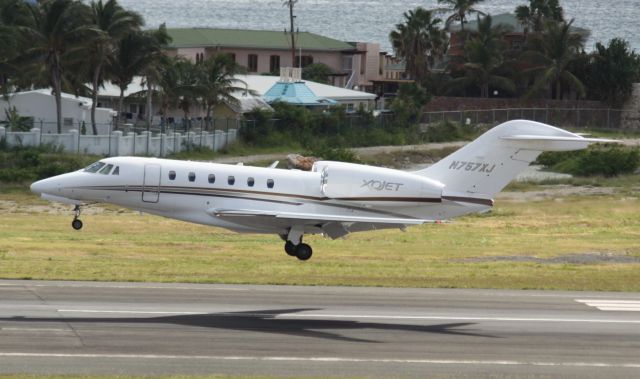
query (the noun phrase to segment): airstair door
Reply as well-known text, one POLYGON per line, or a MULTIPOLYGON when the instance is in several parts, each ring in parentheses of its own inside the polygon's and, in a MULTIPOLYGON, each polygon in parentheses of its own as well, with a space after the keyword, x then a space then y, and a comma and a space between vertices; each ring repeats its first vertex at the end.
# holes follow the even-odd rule
POLYGON ((161 173, 161 169, 160 165, 154 164, 146 164, 144 170, 144 175, 142 193, 142 202, 157 203, 159 200, 160 185, 161 173))

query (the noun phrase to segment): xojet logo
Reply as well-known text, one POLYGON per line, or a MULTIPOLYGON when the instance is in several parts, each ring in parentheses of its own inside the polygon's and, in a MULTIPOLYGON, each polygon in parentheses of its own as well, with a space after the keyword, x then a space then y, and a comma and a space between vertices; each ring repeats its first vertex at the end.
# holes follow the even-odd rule
POLYGON ((363 178, 363 183, 360 188, 366 187, 372 190, 381 191, 398 191, 400 187, 405 184, 399 183, 391 182, 376 180, 364 180, 363 178))

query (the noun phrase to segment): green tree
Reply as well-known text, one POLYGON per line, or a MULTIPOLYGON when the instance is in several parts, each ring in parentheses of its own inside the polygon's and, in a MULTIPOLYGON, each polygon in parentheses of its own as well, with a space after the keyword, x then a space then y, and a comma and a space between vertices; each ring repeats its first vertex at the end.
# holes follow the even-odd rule
POLYGON ((564 89, 574 89, 579 96, 583 97, 586 93, 584 84, 569 70, 571 64, 578 56, 584 46, 585 36, 571 31, 573 20, 569 22, 547 23, 546 28, 538 37, 539 50, 529 50, 524 53, 521 58, 530 67, 523 72, 536 78, 526 96, 532 96, 546 89, 549 97, 553 98, 555 88, 555 99, 562 99, 564 89))
MULTIPOLYGON (((122 38, 119 42, 115 53, 113 59, 109 60, 107 66, 107 74, 111 81, 119 87, 120 93, 118 104, 118 117, 117 124, 123 108, 124 93, 133 80, 135 76, 148 74, 149 77, 153 76, 153 80, 156 80, 159 76, 163 58, 162 49, 169 41, 165 26, 161 25, 157 30, 134 32, 128 34, 122 38)), ((152 96, 151 91, 148 96, 152 96)))
POLYGON ((419 7, 414 10, 404 13, 405 22, 396 25, 396 29, 390 33, 390 41, 397 56, 406 62, 406 70, 417 82, 422 82, 429 73, 437 59, 441 59, 447 50, 448 40, 446 33, 439 26, 441 19, 434 17, 432 12, 419 7))
POLYGON ((227 54, 220 54, 205 60, 201 66, 203 74, 200 78, 199 86, 202 94, 202 102, 206 110, 206 119, 209 123, 212 111, 215 106, 224 102, 236 106, 238 102, 233 95, 235 93, 249 93, 247 82, 235 78, 235 75, 244 72, 244 68, 239 65, 227 54))
POLYGON ((0 0, 0 94, 6 94, 10 91, 11 81, 19 76, 20 72, 16 67, 14 60, 18 55, 20 47, 24 45, 20 29, 28 24, 29 20, 29 10, 27 4, 21 0, 0 0))
POLYGON ((407 126, 407 124, 415 124, 418 120, 423 107, 430 101, 431 95, 420 84, 414 83, 402 83, 399 87, 397 95, 393 100, 390 107, 395 113, 397 124, 399 126, 407 126))
POLYGON ((57 131, 61 133, 62 120, 61 103, 61 95, 63 84, 63 78, 68 61, 69 54, 79 47, 84 37, 90 32, 89 7, 78 0, 44 0, 35 5, 29 5, 29 20, 27 25, 20 30, 29 42, 22 51, 21 57, 33 70, 45 73, 53 90, 55 96, 57 119, 57 131))
POLYGON ((634 51, 630 50, 628 42, 622 39, 614 38, 606 46, 600 43, 596 43, 596 49, 591 55, 591 63, 589 73, 588 83, 589 91, 593 97, 607 102, 613 105, 621 105, 631 94, 633 87, 633 83, 640 81, 640 56, 634 51))
POLYGON ((85 55, 85 64, 90 68, 91 92, 93 102, 91 110, 91 124, 94 135, 97 134, 97 130, 95 118, 95 114, 99 89, 103 82, 104 76, 104 67, 110 60, 114 58, 119 42, 129 34, 138 31, 143 24, 142 16, 134 12, 126 10, 120 6, 116 0, 108 0, 105 2, 99 0, 91 2, 91 17, 92 27, 96 29, 97 35, 89 41, 83 54, 85 55))
POLYGON ((507 32, 507 28, 502 25, 492 26, 492 16, 488 15, 483 18, 478 17, 478 31, 473 36, 465 45, 464 60, 462 67, 465 73, 465 76, 452 80, 449 84, 450 90, 457 90, 471 86, 479 88, 481 97, 488 98, 490 86, 511 93, 515 92, 515 84, 511 79, 501 74, 504 70, 505 62, 504 52, 506 47, 503 36, 507 32))
POLYGON ((536 33, 541 33, 548 22, 564 22, 563 9, 559 4, 559 0, 529 0, 529 5, 521 5, 516 8, 515 13, 517 18, 525 28, 525 34, 530 30, 536 33))
POLYGON ((320 83, 329 83, 329 76, 333 73, 330 67, 322 63, 315 63, 303 68, 302 73, 302 78, 308 80, 320 83))
POLYGON ((453 12, 445 21, 446 28, 449 29, 451 24, 456 21, 460 21, 460 28, 461 32, 464 32, 464 24, 466 21, 467 15, 475 14, 480 15, 486 15, 474 7, 485 0, 438 0, 438 4, 444 4, 448 6, 447 8, 438 9, 441 12, 453 12))

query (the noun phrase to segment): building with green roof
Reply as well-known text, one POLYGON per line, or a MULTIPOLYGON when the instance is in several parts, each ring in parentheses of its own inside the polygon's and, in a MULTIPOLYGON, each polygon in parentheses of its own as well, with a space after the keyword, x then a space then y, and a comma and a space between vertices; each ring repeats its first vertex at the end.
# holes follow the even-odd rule
MULTIPOLYGON (((171 28, 166 30, 173 41, 169 44, 169 54, 183 56, 196 62, 207 59, 217 54, 230 54, 237 63, 247 68, 248 73, 255 74, 263 74, 268 73, 277 75, 281 67, 293 67, 291 47, 291 35, 283 31, 204 28, 171 28)), ((342 87, 347 87, 352 79, 359 74, 361 61, 360 57, 368 52, 357 49, 359 44, 354 44, 308 32, 297 32, 295 36, 295 66, 305 67, 314 63, 324 63, 332 69, 331 84, 342 87)))

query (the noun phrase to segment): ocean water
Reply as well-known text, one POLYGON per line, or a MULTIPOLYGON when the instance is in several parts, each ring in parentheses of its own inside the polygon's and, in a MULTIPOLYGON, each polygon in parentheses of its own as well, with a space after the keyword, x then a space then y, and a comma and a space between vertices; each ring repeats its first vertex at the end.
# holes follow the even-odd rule
MULTIPOLYGON (((407 0, 299 0, 295 7, 296 27, 303 31, 308 31, 347 41, 375 42, 380 43, 384 51, 391 51, 388 35, 395 25, 403 20, 403 12, 421 6, 428 9, 440 7, 436 0, 413 1, 407 0)), ((119 0, 123 6, 137 11, 143 15, 148 27, 154 27, 165 22, 168 27, 210 27, 282 30, 288 27, 288 9, 284 7, 282 0, 119 0)), ((626 39, 636 51, 640 52, 640 0, 560 0, 567 19, 575 18, 574 25, 592 30, 591 35, 586 45, 587 50, 592 50, 597 41, 606 42, 612 38, 619 37, 626 39)), ((517 5, 529 3, 524 0, 486 0, 478 8, 485 12, 495 14, 513 11, 517 5)))

